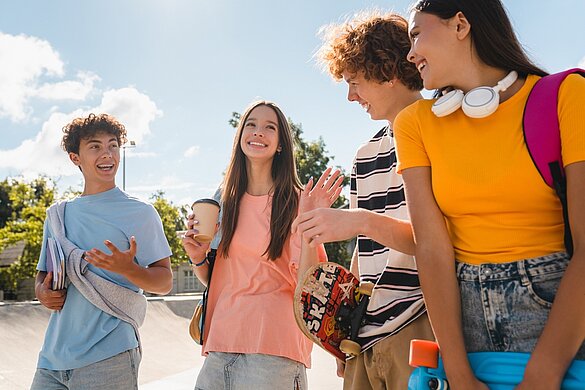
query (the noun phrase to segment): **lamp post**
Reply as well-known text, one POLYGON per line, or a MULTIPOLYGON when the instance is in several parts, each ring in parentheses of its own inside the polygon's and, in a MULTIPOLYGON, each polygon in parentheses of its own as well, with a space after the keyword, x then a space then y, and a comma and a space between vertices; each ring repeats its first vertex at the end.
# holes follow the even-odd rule
POLYGON ((129 148, 133 148, 137 147, 135 141, 130 141, 126 144, 122 145, 123 154, 122 157, 122 168, 123 168, 122 172, 123 178, 122 188, 125 192, 125 182, 126 182, 125 178, 126 154, 126 149, 129 148))

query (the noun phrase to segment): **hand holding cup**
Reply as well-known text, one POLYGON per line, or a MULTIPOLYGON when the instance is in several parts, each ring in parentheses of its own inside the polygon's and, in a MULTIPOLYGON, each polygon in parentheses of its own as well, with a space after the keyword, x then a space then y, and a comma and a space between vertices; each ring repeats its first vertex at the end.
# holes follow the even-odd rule
POLYGON ((211 242, 217 230, 217 224, 219 215, 220 207, 219 203, 213 199, 207 198, 197 200, 193 203, 192 207, 193 214, 197 219, 194 218, 194 225, 197 224, 197 233, 193 234, 193 239, 202 244, 211 242))
POLYGON ((188 216, 187 226, 188 230, 183 233, 182 240, 183 246, 189 257, 193 262, 200 263, 204 259, 209 249, 209 245, 218 229, 219 203, 212 199, 205 198, 195 201, 192 207, 193 213, 188 216))

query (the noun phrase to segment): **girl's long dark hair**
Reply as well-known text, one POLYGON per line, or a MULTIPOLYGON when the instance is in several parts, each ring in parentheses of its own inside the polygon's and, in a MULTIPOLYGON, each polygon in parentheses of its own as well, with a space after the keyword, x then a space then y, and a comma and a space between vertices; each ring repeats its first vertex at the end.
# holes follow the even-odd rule
POLYGON ((270 226, 270 242, 263 254, 272 260, 278 259, 282 254, 284 246, 289 237, 292 223, 297 214, 301 184, 298 178, 294 156, 294 145, 291 131, 286 118, 276 104, 266 101, 258 101, 250 105, 241 117, 234 140, 231 159, 222 186, 222 205, 223 215, 221 225, 222 236, 218 250, 223 257, 228 257, 229 248, 235 232, 239 215, 239 203, 248 186, 248 175, 246 167, 246 157, 243 152, 240 144, 244 126, 252 110, 260 106, 267 106, 274 110, 278 119, 279 144, 282 150, 275 155, 272 164, 272 177, 274 184, 272 199, 270 226))
POLYGON ((432 14, 446 20, 454 16, 459 12, 463 13, 471 25, 471 38, 478 55, 481 60, 489 66, 509 71, 513 70, 517 71, 520 77, 525 77, 529 74, 544 76, 549 74, 533 63, 528 57, 517 38, 504 7, 500 0, 419 0, 411 7, 415 11, 432 14))

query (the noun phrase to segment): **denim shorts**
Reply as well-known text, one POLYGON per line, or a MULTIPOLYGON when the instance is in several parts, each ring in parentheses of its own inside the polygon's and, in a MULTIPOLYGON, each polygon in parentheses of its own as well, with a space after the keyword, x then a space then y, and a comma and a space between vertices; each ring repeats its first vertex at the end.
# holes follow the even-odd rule
POLYGON ((214 352, 210 352, 207 357, 197 379, 195 390, 271 390, 275 389, 284 390, 307 390, 306 368, 303 364, 284 357, 261 354, 249 354, 214 352))
POLYGON ((30 390, 98 390, 121 389, 127 390, 138 389, 138 372, 141 356, 137 348, 120 353, 110 358, 80 368, 65 370, 52 370, 37 368, 30 390))
MULTIPOLYGON (((546 322, 559 285, 570 260, 565 252, 560 252, 536 258, 527 259, 509 263, 472 265, 458 262, 456 268, 461 294, 462 326, 467 352, 491 351, 506 352, 532 352, 546 322)), ((585 343, 579 350, 576 359, 585 359, 585 343)))

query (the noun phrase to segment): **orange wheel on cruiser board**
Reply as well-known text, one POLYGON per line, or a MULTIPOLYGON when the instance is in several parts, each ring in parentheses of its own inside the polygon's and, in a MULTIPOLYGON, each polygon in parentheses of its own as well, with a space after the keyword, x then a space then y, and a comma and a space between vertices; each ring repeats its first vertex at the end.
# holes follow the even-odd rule
POLYGON ((410 343, 409 365, 413 367, 420 367, 437 368, 438 364, 439 347, 437 343, 433 341, 412 339, 410 343))

